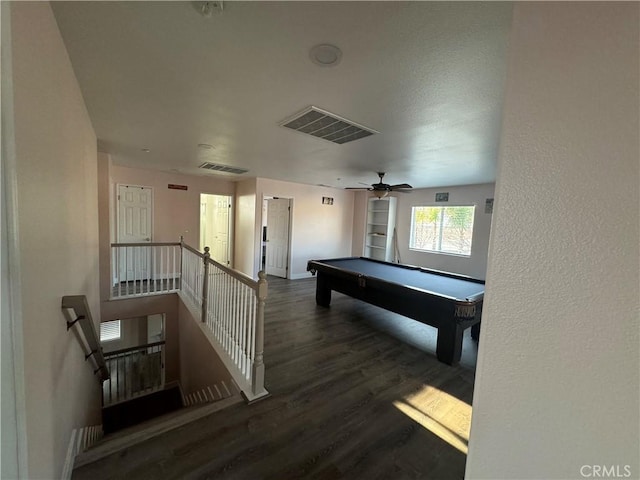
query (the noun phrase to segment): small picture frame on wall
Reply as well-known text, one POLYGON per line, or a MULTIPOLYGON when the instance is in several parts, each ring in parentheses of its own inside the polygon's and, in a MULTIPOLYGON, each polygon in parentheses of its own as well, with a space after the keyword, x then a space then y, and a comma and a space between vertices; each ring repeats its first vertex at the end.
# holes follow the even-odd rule
POLYGON ((442 192, 440 193, 436 193, 435 196, 435 201, 438 202, 447 202, 449 199, 449 193, 447 192, 442 192))

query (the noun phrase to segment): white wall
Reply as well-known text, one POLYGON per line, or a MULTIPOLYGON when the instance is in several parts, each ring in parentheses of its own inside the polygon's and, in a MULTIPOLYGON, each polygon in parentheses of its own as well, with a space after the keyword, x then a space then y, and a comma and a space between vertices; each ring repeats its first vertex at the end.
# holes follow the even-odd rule
POLYGON ((256 274, 259 263, 256 258, 256 242, 258 233, 260 230, 256 223, 259 217, 256 213, 256 209, 261 208, 256 201, 256 179, 252 178, 236 183, 236 190, 235 226, 234 247, 234 268, 244 273, 253 278, 257 278, 256 274))
MULTIPOLYGON (((116 181, 131 182, 143 181, 147 185, 162 189, 166 188, 166 183, 181 183, 185 176, 145 170, 116 167, 116 175, 113 179, 111 175, 113 167, 110 155, 98 152, 98 205, 100 256, 101 317, 103 321, 159 314, 165 315, 165 380, 168 382, 179 379, 178 308, 178 298, 173 295, 164 295, 114 301, 110 301, 111 279, 111 255, 110 242, 115 241, 113 225, 115 221, 115 201, 113 195, 116 181)), ((178 241, 180 236, 173 238, 180 230, 186 228, 180 224, 171 225, 171 214, 175 214, 170 206, 171 196, 160 195, 159 203, 155 209, 161 233, 159 238, 166 238, 170 241, 178 241)), ((187 176, 186 180, 192 189, 191 195, 185 196, 190 209, 198 209, 191 217, 187 212, 177 214, 181 219, 188 218, 188 229, 193 230, 194 221, 199 222, 199 203, 194 205, 192 199, 199 198, 198 188, 214 188, 215 182, 205 182, 206 178, 187 176)))
POLYGON ((65 295, 83 294, 87 296, 95 321, 99 321, 97 188, 96 138, 58 28, 48 3, 32 2, 13 2, 11 7, 15 138, 17 174, 17 210, 19 245, 23 326, 28 472, 20 473, 26 478, 59 478, 72 428, 100 423, 100 385, 74 334, 67 332, 60 299, 65 295))
POLYGON ((221 381, 231 386, 231 377, 223 362, 217 354, 205 333, 206 325, 193 315, 192 311, 179 299, 179 347, 180 383, 184 396, 200 390, 217 385, 221 385, 221 381))
MULTIPOLYGON (((311 276, 306 270, 307 262, 312 259, 332 258, 350 256, 351 251, 353 224, 353 193, 345 190, 258 178, 257 183, 258 212, 262 211, 262 198, 269 196, 292 199, 291 238, 289 278, 294 279, 311 276), (335 198, 333 205, 322 205, 322 196, 335 198)), ((254 250, 254 270, 260 265, 259 261, 262 218, 256 218, 254 250)))
POLYGON ((398 244, 402 263, 447 271, 484 279, 486 274, 487 257, 492 215, 485 213, 485 200, 494 196, 494 184, 434 188, 430 189, 417 189, 410 194, 398 195, 397 229, 398 235, 398 244), (411 218, 411 207, 416 206, 470 206, 475 205, 475 211, 471 255, 467 257, 415 251, 409 249, 411 218), (435 202, 435 196, 436 192, 449 192, 449 202, 435 202))
MULTIPOLYGON (((409 194, 398 194, 396 224, 398 245, 401 263, 457 273, 483 279, 485 278, 492 215, 485 213, 485 200, 494 196, 494 184, 482 184, 478 185, 443 187, 424 189, 415 189, 409 194), (411 222, 411 207, 416 206, 471 206, 476 205, 475 213, 471 255, 467 257, 437 253, 422 252, 409 249, 411 222), (435 202, 435 196, 436 192, 449 192, 449 202, 435 202)), ((363 250, 365 229, 368 192, 358 192, 356 196, 356 209, 354 213, 354 238, 352 250, 354 255, 359 256, 363 254, 363 250)))
POLYGON ((639 478, 639 259, 639 11, 639 3, 544 3, 515 3, 493 224, 466 475, 470 479, 527 478, 547 479, 594 478, 592 465, 614 467, 620 477, 639 478))
MULTIPOLYGON (((112 199, 116 198, 116 184, 126 184, 152 187, 154 197, 153 242, 177 242, 182 234, 186 243, 195 248, 199 247, 200 233, 200 194, 234 195, 235 184, 221 177, 186 175, 155 170, 134 168, 112 165, 109 172, 111 185, 110 190, 112 199), (186 185, 188 190, 169 189, 168 184, 186 185)), ((115 240, 115 229, 111 235, 115 240)))
POLYGON ((120 320, 120 338, 118 339, 102 342, 101 343, 104 352, 107 353, 119 350, 146 344, 147 343, 147 316, 141 316, 143 317, 124 318, 120 320))
POLYGON ((3 1, 0 5, 1 63, 0 70, 2 74, 1 103, 2 112, 0 149, 1 183, 0 209, 1 213, 0 263, 1 271, 0 284, 1 290, 0 313, 1 395, 0 404, 1 408, 0 477, 10 479, 27 477, 27 450, 25 434, 26 430, 24 391, 24 371, 22 326, 19 260, 19 241, 17 229, 16 190, 17 182, 15 148, 12 73, 11 24, 10 4, 3 1))

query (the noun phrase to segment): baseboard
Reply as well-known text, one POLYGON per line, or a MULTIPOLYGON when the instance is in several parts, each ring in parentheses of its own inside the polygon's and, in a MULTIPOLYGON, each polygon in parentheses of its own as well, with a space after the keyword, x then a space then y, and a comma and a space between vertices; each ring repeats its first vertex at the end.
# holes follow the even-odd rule
POLYGON ((312 274, 309 272, 305 272, 303 273, 299 273, 290 275, 290 279, 293 280, 303 279, 312 277, 312 274))

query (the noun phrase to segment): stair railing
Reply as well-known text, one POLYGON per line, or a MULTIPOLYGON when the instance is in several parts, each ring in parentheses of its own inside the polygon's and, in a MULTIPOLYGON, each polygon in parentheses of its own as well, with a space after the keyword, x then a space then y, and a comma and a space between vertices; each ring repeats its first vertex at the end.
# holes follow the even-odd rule
POLYGON ((259 272, 257 281, 210 258, 209 248, 205 247, 204 254, 182 243, 183 256, 182 287, 179 294, 193 306, 208 338, 248 401, 254 401, 269 395, 264 386, 264 310, 267 293, 266 272, 259 272))
POLYGON ((104 353, 105 361, 111 373, 110 380, 103 382, 103 407, 107 406, 160 390, 164 388, 164 353, 165 341, 160 341, 104 353))
POLYGON ((150 243, 112 244, 112 271, 113 285, 110 298, 127 298, 172 293, 178 293, 184 301, 197 311, 197 316, 205 326, 205 331, 211 343, 247 399, 253 401, 268 395, 264 385, 264 310, 267 293, 266 274, 262 271, 258 273, 258 281, 211 259, 208 246, 203 253, 184 243, 182 236, 180 243, 150 243))
POLYGON ((98 374, 100 382, 110 379, 110 373, 105 361, 98 337, 87 300, 85 295, 62 296, 62 308, 67 314, 67 330, 71 329, 75 324, 79 325, 85 340, 83 347, 85 350, 85 360, 93 359, 95 365, 94 374, 98 374))
POLYGON ((112 286, 110 294, 111 299, 126 298, 173 293, 177 292, 181 287, 180 283, 181 261, 181 244, 176 242, 166 242, 162 243, 111 243, 111 280, 112 286))

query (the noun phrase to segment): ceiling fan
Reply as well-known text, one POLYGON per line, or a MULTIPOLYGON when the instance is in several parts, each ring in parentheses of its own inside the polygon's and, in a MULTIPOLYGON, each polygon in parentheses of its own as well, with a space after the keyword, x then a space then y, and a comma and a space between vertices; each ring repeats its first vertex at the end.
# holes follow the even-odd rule
POLYGON ((406 193, 410 192, 413 187, 407 183, 392 185, 387 184, 383 183, 383 178, 386 172, 376 172, 380 179, 379 183, 375 183, 368 187, 348 187, 345 189, 359 190, 363 190, 372 191, 376 197, 381 198, 386 197, 391 191, 406 193))

